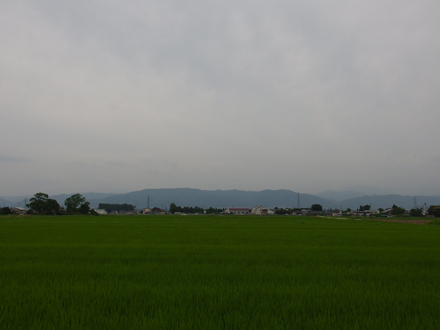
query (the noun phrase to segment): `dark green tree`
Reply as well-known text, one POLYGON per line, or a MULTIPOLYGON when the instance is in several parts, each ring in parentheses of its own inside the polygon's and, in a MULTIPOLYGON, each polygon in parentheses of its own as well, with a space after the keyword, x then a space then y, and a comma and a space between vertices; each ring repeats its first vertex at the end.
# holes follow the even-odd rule
POLYGON ((90 204, 89 202, 86 202, 82 203, 78 209, 78 212, 82 214, 89 214, 91 209, 90 208, 90 204))
POLYGON ((311 210, 314 211, 323 211, 323 209, 322 205, 318 204, 314 204, 311 206, 311 210))
POLYGON ((394 204, 392 207, 392 209, 391 214, 396 215, 400 215, 405 213, 405 209, 397 206, 394 204))
POLYGON ((67 212, 72 213, 76 213, 81 205, 82 204, 86 201, 85 197, 84 197, 80 194, 75 194, 65 199, 64 203, 67 212))
POLYGON ((40 193, 36 193, 30 200, 29 204, 27 204, 27 207, 32 211, 37 213, 41 213, 46 207, 47 202, 49 198, 49 195, 41 192, 40 193))
POLYGON ((53 199, 50 199, 48 194, 43 193, 39 192, 41 193, 37 193, 30 199, 30 203, 26 206, 31 210, 29 211, 35 212, 41 214, 55 214, 59 211, 60 207, 57 201, 53 199))
POLYGON ((56 215, 59 211, 60 210, 60 206, 58 202, 54 199, 48 199, 46 204, 46 208, 44 213, 48 214, 52 214, 56 215))
POLYGON ((174 212, 180 212, 178 211, 177 211, 177 207, 175 203, 172 203, 171 202, 169 211, 172 215, 174 212))

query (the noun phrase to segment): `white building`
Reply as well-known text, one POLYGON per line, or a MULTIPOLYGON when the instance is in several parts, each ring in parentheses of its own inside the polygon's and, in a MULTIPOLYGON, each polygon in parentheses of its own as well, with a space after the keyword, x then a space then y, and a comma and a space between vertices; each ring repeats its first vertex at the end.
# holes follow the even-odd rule
POLYGON ((93 209, 94 211, 101 215, 106 215, 107 213, 108 212, 104 209, 93 209))
POLYGON ((275 212, 266 207, 258 206, 251 209, 250 214, 257 215, 273 215, 274 213, 275 212))
POLYGON ((248 208, 230 207, 225 210, 224 213, 228 214, 241 215, 245 215, 249 214, 249 210, 248 208))

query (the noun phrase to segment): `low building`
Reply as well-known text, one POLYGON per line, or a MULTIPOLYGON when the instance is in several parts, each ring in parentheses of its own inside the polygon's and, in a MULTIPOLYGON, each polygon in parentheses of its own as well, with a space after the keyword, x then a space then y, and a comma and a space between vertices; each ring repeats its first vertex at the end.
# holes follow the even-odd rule
MULTIPOLYGON (((166 214, 166 210, 162 209, 158 207, 154 207, 149 213, 150 214, 160 215, 164 215, 166 214)), ((142 213, 145 214, 147 213, 142 213)))
POLYGON ((342 211, 337 209, 328 209, 330 210, 326 210, 325 213, 326 216, 331 216, 335 217, 342 216, 342 211))
POLYGON ((352 215, 357 216, 361 216, 366 217, 374 214, 374 211, 366 210, 368 211, 352 211, 352 215))
POLYGON ((108 212, 104 209, 93 209, 95 212, 101 215, 106 215, 107 213, 108 212))
POLYGON ((323 215, 324 213, 324 211, 314 211, 309 209, 307 210, 306 211, 305 215, 314 216, 323 215))
POLYGON ((382 211, 381 214, 381 215, 385 215, 389 216, 392 215, 393 208, 389 208, 387 209, 382 211))
POLYGON ((11 213, 18 214, 18 215, 22 215, 26 214, 27 210, 23 208, 19 207, 15 207, 11 209, 11 213))
POLYGON ((233 207, 229 207, 231 208, 227 208, 224 213, 228 214, 241 215, 248 215, 249 213, 249 209, 247 208, 233 207))
POLYGON ((275 212, 266 207, 258 206, 256 207, 255 207, 250 210, 250 214, 257 215, 273 215, 274 213, 275 212))

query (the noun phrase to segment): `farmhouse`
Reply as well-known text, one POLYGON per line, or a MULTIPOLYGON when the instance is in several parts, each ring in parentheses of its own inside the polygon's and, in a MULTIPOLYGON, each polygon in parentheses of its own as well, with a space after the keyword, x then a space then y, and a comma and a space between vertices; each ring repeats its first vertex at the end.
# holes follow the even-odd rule
POLYGON ((23 215, 26 214, 27 210, 23 208, 19 207, 15 207, 11 209, 11 212, 19 215, 23 215))
POLYGON ((381 215, 385 215, 390 216, 392 215, 393 208, 389 208, 385 210, 380 213, 381 215))
POLYGON ((259 215, 273 215, 274 213, 275 212, 271 210, 266 207, 258 206, 251 209, 250 214, 259 215))
POLYGON ((248 208, 230 207, 225 210, 224 213, 238 215, 247 215, 249 214, 249 210, 248 208))

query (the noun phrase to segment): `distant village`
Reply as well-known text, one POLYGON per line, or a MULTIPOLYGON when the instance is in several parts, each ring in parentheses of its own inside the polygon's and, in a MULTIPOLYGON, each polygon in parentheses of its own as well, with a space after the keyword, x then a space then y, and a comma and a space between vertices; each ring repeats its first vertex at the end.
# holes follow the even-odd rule
POLYGON ((183 206, 183 207, 171 203, 168 209, 161 207, 148 207, 141 209, 136 209, 136 206, 131 204, 99 204, 98 208, 90 208, 90 204, 81 194, 75 194, 65 199, 64 206, 59 205, 57 201, 50 198, 47 194, 41 193, 37 193, 29 201, 26 207, 4 207, 0 209, 0 214, 6 215, 8 214, 27 215, 36 214, 59 215, 75 214, 92 215, 163 215, 167 214, 180 215, 214 214, 233 215, 256 215, 265 216, 280 215, 303 216, 318 216, 339 217, 343 216, 366 217, 385 217, 400 216, 423 217, 440 217, 440 205, 432 205, 427 208, 419 208, 415 207, 409 210, 393 205, 386 209, 371 210, 371 205, 361 205, 355 210, 348 208, 346 210, 336 209, 325 209, 319 204, 314 204, 307 208, 270 208, 262 206, 256 206, 252 208, 242 207, 215 208, 211 207, 207 208, 183 206))
POLYGON ((299 209, 283 208, 276 208, 272 209, 261 206, 257 206, 252 208, 236 207, 231 207, 223 209, 217 209, 220 211, 213 213, 203 209, 199 212, 187 212, 165 210, 157 207, 151 208, 145 208, 141 210, 121 211, 112 210, 108 212, 106 209, 94 209, 99 215, 114 215, 118 214, 131 215, 146 215, 150 214, 163 215, 167 214, 182 215, 215 214, 236 215, 260 215, 264 216, 277 215, 308 216, 324 216, 339 217, 344 216, 367 217, 373 216, 384 217, 391 217, 396 215, 415 216, 419 217, 430 216, 428 210, 418 209, 412 215, 410 211, 404 210, 402 213, 400 209, 396 214, 396 207, 392 207, 387 209, 373 210, 351 210, 349 209, 344 211, 337 209, 323 209, 319 210, 320 206, 318 203, 315 207, 299 209))

